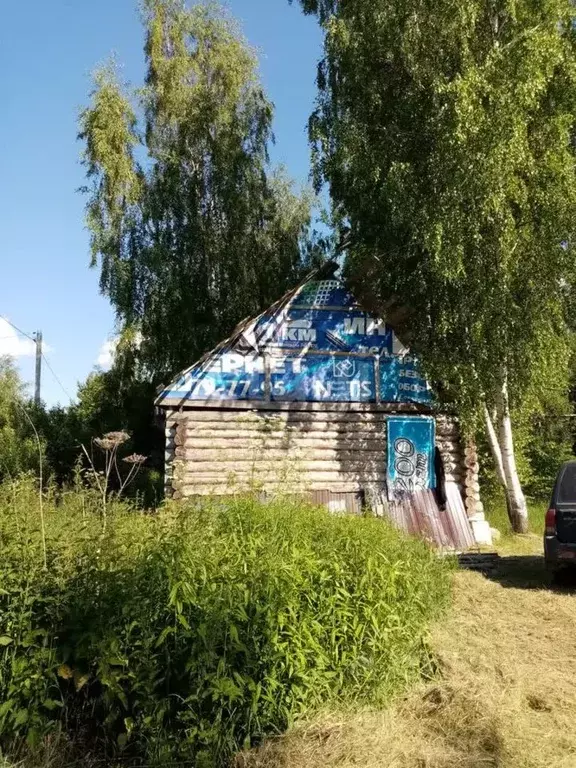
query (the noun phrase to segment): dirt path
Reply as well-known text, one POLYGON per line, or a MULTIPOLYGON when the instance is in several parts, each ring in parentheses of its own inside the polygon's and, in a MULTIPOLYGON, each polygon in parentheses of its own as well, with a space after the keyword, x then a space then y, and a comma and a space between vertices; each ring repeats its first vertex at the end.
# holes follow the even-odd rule
POLYGON ((388 712, 326 718, 307 728, 296 730, 264 749, 250 766, 274 768, 346 768, 353 765, 363 768, 576 768, 576 582, 561 589, 549 589, 537 538, 520 543, 526 554, 503 556, 498 571, 489 579, 479 574, 460 572, 455 575, 455 603, 449 619, 433 631, 432 647, 442 669, 438 680, 415 691, 388 712))

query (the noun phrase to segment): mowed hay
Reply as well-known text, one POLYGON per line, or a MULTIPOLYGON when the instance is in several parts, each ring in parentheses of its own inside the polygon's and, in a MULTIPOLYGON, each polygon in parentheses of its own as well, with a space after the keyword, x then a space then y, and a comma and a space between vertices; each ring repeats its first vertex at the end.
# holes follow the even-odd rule
POLYGON ((534 557, 504 559, 499 581, 491 581, 478 574, 462 572, 455 575, 454 608, 450 619, 436 626, 431 643, 439 665, 437 679, 419 687, 387 711, 328 715, 309 725, 302 725, 253 753, 239 757, 241 768, 306 768, 359 766, 363 768, 569 768, 576 766, 576 593, 547 590, 542 561, 534 557))

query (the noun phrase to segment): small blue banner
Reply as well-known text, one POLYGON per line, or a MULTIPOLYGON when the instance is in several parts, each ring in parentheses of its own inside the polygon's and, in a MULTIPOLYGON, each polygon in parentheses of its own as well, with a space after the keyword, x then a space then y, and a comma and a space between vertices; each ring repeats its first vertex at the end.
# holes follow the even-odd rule
POLYGON ((380 358, 380 398, 382 402, 416 402, 424 405, 433 403, 433 393, 427 381, 423 378, 416 359, 409 355, 386 357, 380 358))
POLYGON ((387 418, 387 455, 387 487, 389 500, 398 500, 411 493, 435 487, 434 459, 435 443, 435 423, 432 417, 394 417, 387 418))

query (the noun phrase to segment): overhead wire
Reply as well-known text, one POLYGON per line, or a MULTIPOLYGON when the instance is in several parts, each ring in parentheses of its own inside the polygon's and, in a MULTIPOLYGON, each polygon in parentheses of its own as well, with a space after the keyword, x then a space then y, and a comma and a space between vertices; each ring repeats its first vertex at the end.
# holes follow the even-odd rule
POLYGON ((71 402, 73 402, 73 398, 67 390, 53 369, 51 365, 46 357, 42 351, 42 358, 46 364, 46 365, 54 378, 62 390, 71 402))
POLYGON ((6 317, 0 314, 0 318, 4 320, 6 322, 20 334, 31 340, 35 342, 36 340, 34 337, 24 331, 23 331, 6 317))
MULTIPOLYGON (((53 377, 69 400, 73 403, 73 398, 62 383, 43 352, 41 352, 42 358, 53 377)), ((19 334, 36 343, 37 339, 22 330, 6 317, 0 314, 0 318, 6 322, 19 334)), ((12 336, 0 337, 0 340, 5 340, 13 338, 12 336)))

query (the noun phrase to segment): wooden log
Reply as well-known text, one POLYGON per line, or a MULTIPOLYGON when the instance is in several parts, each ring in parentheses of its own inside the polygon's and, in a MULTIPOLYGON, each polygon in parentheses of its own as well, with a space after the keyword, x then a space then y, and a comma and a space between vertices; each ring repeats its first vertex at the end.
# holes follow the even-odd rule
POLYGON ((182 442, 177 442, 177 447, 181 446, 188 450, 197 449, 242 449, 248 451, 254 449, 259 449, 263 450, 270 449, 284 450, 291 449, 317 449, 332 448, 333 450, 360 451, 364 450, 369 452, 386 451, 386 440, 353 440, 343 441, 320 439, 298 438, 291 441, 280 439, 267 439, 260 441, 248 441, 244 438, 231 437, 226 439, 189 438, 182 442))
POLYGON ((466 459, 473 461, 477 461, 478 457, 477 449, 475 443, 469 441, 465 446, 465 455, 466 459))
POLYGON ((248 436, 255 436, 271 434, 291 434, 328 433, 346 435, 359 433, 364 434, 386 434, 386 430, 379 425, 346 425, 342 430, 338 424, 331 422, 308 423, 307 425, 292 425, 274 424, 264 427, 253 424, 248 425, 240 423, 227 422, 225 428, 220 425, 215 425, 209 421, 189 427, 181 424, 176 434, 187 434, 192 435, 205 434, 213 436, 225 436, 230 434, 239 433, 248 436))
MULTIPOLYGON (((392 415, 402 414, 411 415, 433 415, 430 407, 411 403, 390 403, 324 402, 303 402, 281 401, 266 402, 262 400, 243 401, 223 400, 187 400, 181 396, 173 397, 164 397, 157 401, 158 407, 165 412, 208 410, 238 411, 259 410, 289 412, 339 412, 386 413, 392 415)), ((351 354, 342 352, 344 356, 351 354)))
POLYGON ((444 458, 443 463, 445 473, 456 474, 461 475, 461 464, 457 461, 451 461, 444 458))
POLYGON ((174 455, 189 462, 204 461, 234 461, 257 460, 271 461, 302 460, 328 460, 337 461, 342 464, 348 462, 386 462, 386 453, 382 450, 350 450, 350 446, 343 446, 341 450, 336 449, 330 446, 315 449, 305 448, 295 448, 287 449, 270 448, 262 449, 257 446, 249 448, 241 447, 216 449, 210 448, 189 448, 185 446, 177 447, 174 455))
MULTIPOLYGON (((347 483, 332 483, 328 487, 326 483, 311 483, 304 485, 299 489, 294 490, 294 486, 287 490, 291 492, 306 494, 313 491, 327 491, 333 493, 359 493, 364 486, 356 482, 349 482, 347 483)), ((230 488, 225 486, 201 485, 186 485, 175 492, 179 498, 183 498, 193 496, 207 496, 211 495, 226 496, 231 496, 235 494, 230 488)), ((283 492, 282 488, 279 488, 277 484, 264 484, 258 486, 259 490, 276 495, 283 492)))
MULTIPOLYGON (((276 441, 262 444, 246 443, 242 441, 212 441, 196 440, 177 447, 173 450, 173 454, 183 459, 202 459, 198 454, 215 450, 215 459, 224 459, 228 455, 239 458, 258 457, 268 455, 272 458, 283 459, 290 458, 319 457, 326 453, 340 461, 350 459, 356 455, 366 461, 378 458, 385 462, 387 453, 385 445, 377 443, 362 444, 352 443, 341 443, 317 441, 305 443, 301 441, 295 444, 286 444, 276 441)), ((450 462, 460 467, 457 461, 450 462)))
POLYGON ((447 423, 454 424, 459 424, 458 417, 445 413, 439 413, 435 416, 436 422, 443 424, 447 423))
POLYGON ((174 414, 170 418, 177 423, 188 422, 204 422, 208 421, 229 422, 260 422, 267 418, 273 421, 275 420, 292 423, 322 420, 336 422, 355 422, 360 423, 385 422, 390 414, 375 412, 321 411, 297 411, 293 412, 256 410, 236 411, 218 410, 197 410, 174 414))
POLYGON ((453 462, 458 463, 459 466, 463 468, 462 458, 460 452, 456 451, 441 451, 440 454, 443 462, 453 462))
POLYGON ((459 472, 464 472, 464 470, 458 456, 453 454, 448 455, 444 454, 442 457, 442 462, 445 471, 449 471, 453 468, 457 468, 459 472))
POLYGON ((459 466, 463 467, 461 455, 457 451, 451 452, 444 451, 439 453, 444 463, 451 462, 458 463, 459 466))
POLYGON ((384 472, 373 470, 366 472, 348 472, 340 470, 330 471, 311 471, 299 473, 294 473, 294 478, 289 471, 284 478, 281 473, 265 471, 259 472, 218 472, 202 473, 190 471, 178 476, 179 483, 183 487, 187 485, 225 485, 237 482, 263 481, 293 484, 298 485, 323 482, 330 483, 343 483, 355 480, 363 483, 370 482, 385 481, 386 477, 384 472))
POLYGON ((347 434, 358 431, 369 432, 386 432, 385 422, 369 422, 365 421, 355 422, 351 421, 339 422, 323 419, 309 420, 303 422, 270 421, 244 421, 240 420, 234 421, 192 421, 182 422, 181 428, 189 432, 225 432, 239 430, 247 432, 294 431, 304 432, 311 431, 334 431, 347 434))
POLYGON ((457 428, 455 427, 453 428, 437 429, 436 432, 437 440, 449 440, 458 441, 460 438, 460 434, 457 428))
MULTIPOLYGON (((169 424, 186 424, 193 429, 199 424, 206 423, 211 424, 213 429, 217 423, 225 430, 227 424, 242 424, 248 429, 253 425, 272 423, 298 426, 313 423, 333 423, 338 424, 338 429, 344 429, 346 425, 357 425, 361 424, 372 425, 380 424, 385 425, 388 417, 394 413, 337 410, 303 411, 234 410, 216 409, 200 409, 174 413, 170 413, 169 424)), ((438 414, 436 418, 436 432, 438 437, 460 438, 460 431, 458 421, 438 414)))
POLYGON ((372 462, 367 462, 358 458, 352 461, 342 462, 335 460, 311 459, 289 459, 284 462, 268 461, 265 455, 260 459, 255 461, 246 456, 243 460, 212 461, 206 460, 187 462, 187 472, 201 474, 238 472, 247 474, 261 472, 281 472, 284 466, 287 470, 293 469, 298 472, 321 471, 333 471, 350 473, 367 472, 378 470, 381 475, 385 472, 384 462, 380 459, 372 462))
POLYGON ((188 438, 226 439, 231 437, 242 438, 249 440, 260 440, 264 438, 290 439, 300 437, 320 439, 373 439, 386 440, 386 432, 378 430, 365 430, 360 429, 347 432, 340 432, 336 430, 318 430, 314 429, 306 430, 293 429, 264 431, 254 430, 245 430, 240 426, 234 429, 222 430, 200 429, 196 430, 180 429, 175 438, 177 444, 188 438))
MULTIPOLYGON (((236 434, 225 437, 212 437, 201 435, 187 436, 179 438, 170 449, 200 447, 235 448, 248 450, 262 448, 275 448, 279 450, 293 450, 305 448, 313 448, 339 450, 369 450, 380 451, 385 450, 388 441, 382 436, 375 436, 367 438, 357 435, 346 439, 334 436, 330 437, 303 435, 282 436, 276 435, 264 436, 258 439, 252 439, 236 434)), ((444 454, 447 460, 460 461, 460 457, 456 454, 444 454)))
POLYGON ((436 442, 436 447, 441 451, 457 451, 463 455, 462 446, 460 442, 457 438, 449 438, 451 437, 441 438, 437 437, 436 442))

